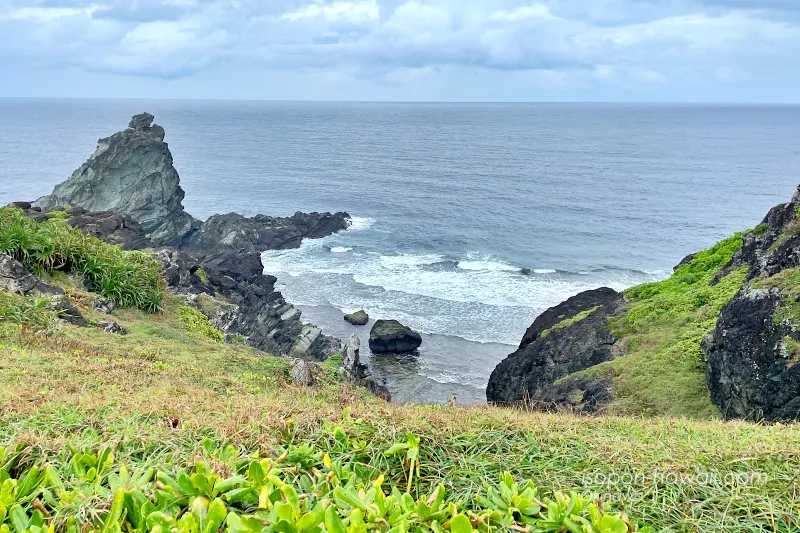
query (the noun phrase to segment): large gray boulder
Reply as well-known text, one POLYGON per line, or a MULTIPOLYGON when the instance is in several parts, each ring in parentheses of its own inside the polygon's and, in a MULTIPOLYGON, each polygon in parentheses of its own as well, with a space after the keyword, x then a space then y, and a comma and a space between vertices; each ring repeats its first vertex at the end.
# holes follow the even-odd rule
POLYGON ((126 214, 143 227, 148 238, 160 243, 178 243, 196 227, 197 221, 184 211, 182 203, 185 194, 179 183, 179 176, 173 165, 172 156, 164 140, 165 132, 161 126, 152 124, 154 116, 144 113, 133 117, 128 128, 107 138, 100 139, 95 153, 64 182, 56 186, 53 192, 35 202, 34 206, 46 209, 64 206, 77 206, 93 212, 112 211, 118 214, 126 214))
POLYGON ((543 408, 568 406, 583 411, 593 412, 613 400, 613 392, 608 379, 592 380, 571 380, 566 383, 557 383, 562 378, 614 358, 613 347, 617 340, 608 327, 608 318, 624 305, 624 296, 611 288, 601 288, 578 294, 540 314, 526 332, 518 350, 511 354, 497 366, 492 373, 486 391, 487 401, 497 403, 513 403, 527 400, 543 408), (570 406, 569 398, 581 400, 570 406))
POLYGON ((422 343, 422 339, 419 333, 395 320, 377 320, 370 332, 369 343, 370 350, 374 353, 409 353, 415 351, 422 343))
POLYGON ((365 310, 360 310, 355 312, 344 315, 344 320, 353 325, 360 326, 366 325, 369 321, 369 317, 365 310))

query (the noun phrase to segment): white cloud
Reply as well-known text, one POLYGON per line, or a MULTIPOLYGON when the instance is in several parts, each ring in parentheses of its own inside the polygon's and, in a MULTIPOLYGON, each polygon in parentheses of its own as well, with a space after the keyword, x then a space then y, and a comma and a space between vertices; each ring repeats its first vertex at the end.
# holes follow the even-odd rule
POLYGON ((297 21, 302 19, 321 18, 335 21, 340 20, 349 20, 353 21, 364 20, 376 20, 380 18, 379 8, 376 0, 363 0, 354 2, 348 1, 336 1, 327 4, 320 1, 313 3, 299 9, 283 14, 280 18, 284 20, 297 21))
POLYGON ((782 75, 800 51, 800 22, 771 11, 732 8, 734 0, 395 0, 45 0, 0 0, 0 61, 21 60, 70 66, 93 71, 173 78, 191 75, 219 65, 238 65, 243 69, 283 69, 294 72, 316 69, 332 72, 335 78, 354 77, 396 86, 452 76, 456 69, 481 69, 538 73, 524 79, 531 83, 582 83, 657 84, 680 83, 686 79, 707 79, 722 83, 730 79, 766 80, 782 75))

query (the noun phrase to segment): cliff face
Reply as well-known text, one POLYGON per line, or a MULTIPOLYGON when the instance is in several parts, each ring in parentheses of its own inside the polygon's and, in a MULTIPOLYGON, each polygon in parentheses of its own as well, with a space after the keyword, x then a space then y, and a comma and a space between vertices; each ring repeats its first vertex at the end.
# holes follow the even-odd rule
POLYGON ((510 355, 496 367, 490 378, 487 390, 487 398, 489 402, 504 403, 526 401, 543 406, 554 403, 553 396, 560 394, 554 387, 555 382, 571 374, 611 359, 613 346, 617 339, 607 326, 609 315, 613 315, 623 303, 623 295, 609 288, 602 288, 579 294, 548 310, 538 317, 527 331, 518 350, 510 355))
POLYGON ((609 411, 630 414, 661 414, 712 417, 715 412, 727 418, 794 421, 800 419, 800 190, 790 202, 774 207, 759 226, 682 260, 669 280, 628 289, 623 296, 608 289, 584 292, 541 314, 526 333, 519 349, 496 367, 487 386, 487 400, 499 403, 524 402, 539 409, 564 408, 585 412, 609 411))
POLYGON ((703 344, 707 365, 708 385, 712 399, 726 417, 774 420, 800 420, 800 314, 800 189, 790 203, 774 207, 756 230, 745 237, 742 248, 725 268, 730 269, 743 265, 748 271, 748 282, 722 310, 715 329, 703 344))

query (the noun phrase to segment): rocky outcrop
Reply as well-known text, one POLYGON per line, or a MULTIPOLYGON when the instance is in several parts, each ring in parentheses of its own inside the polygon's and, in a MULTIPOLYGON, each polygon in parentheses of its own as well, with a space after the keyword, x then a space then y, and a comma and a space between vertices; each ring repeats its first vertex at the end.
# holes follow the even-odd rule
POLYGON ((130 248, 145 248, 145 242, 131 242, 134 234, 162 245, 169 245, 200 253, 231 252, 249 252, 298 247, 304 238, 321 238, 347 228, 351 220, 347 213, 297 213, 291 217, 271 217, 260 215, 250 218, 233 213, 213 216, 202 223, 184 211, 182 203, 185 195, 161 126, 153 124, 154 116, 143 112, 133 117, 127 129, 98 141, 97 151, 64 182, 56 186, 53 193, 34 202, 33 206, 46 211, 70 207, 94 213, 91 224, 104 226, 100 228, 91 227, 89 221, 80 220, 80 212, 71 213, 76 217, 73 223, 89 233, 116 234, 120 245, 130 248), (141 226, 142 232, 131 226, 130 220, 141 226), (108 216, 100 217, 99 212, 108 212, 108 216))
POLYGON ((187 302, 208 316, 214 326, 218 328, 230 339, 234 337, 259 350, 270 353, 320 361, 341 350, 341 342, 337 339, 324 335, 318 327, 301 323, 301 312, 286 301, 274 287, 277 278, 262 274, 263 269, 258 253, 240 254, 221 254, 210 256, 202 256, 168 248, 157 251, 157 255, 165 265, 165 273, 169 288, 172 292, 188 295, 187 302))
POLYGON ((800 420, 800 314, 797 310, 799 293, 796 281, 800 274, 800 187, 791 202, 774 207, 754 230, 743 236, 743 246, 716 277, 744 265, 748 270, 748 283, 721 310, 715 329, 704 341, 702 346, 706 362, 707 382, 712 400, 726 418, 791 421, 800 420))
POLYGON ((298 213, 290 217, 272 217, 260 215, 250 218, 234 213, 213 216, 201 224, 197 231, 187 238, 181 247, 187 250, 206 253, 212 251, 258 252, 299 247, 304 238, 321 238, 346 229, 350 222, 349 215, 345 213, 298 213))
POLYGON ((754 289, 746 286, 722 311, 716 329, 703 343, 707 365, 707 379, 712 400, 727 418, 743 418, 757 420, 800 420, 800 334, 791 322, 776 320, 776 313, 783 304, 780 290, 776 288, 754 289))
POLYGON ((326 335, 316 326, 302 323, 300 311, 286 301, 274 287, 276 278, 264 275, 259 253, 265 250, 298 247, 304 238, 319 238, 347 228, 350 222, 348 213, 297 213, 291 217, 269 217, 261 215, 249 218, 235 214, 215 215, 203 224, 185 213, 182 203, 184 195, 162 127, 153 124, 153 115, 145 113, 133 117, 127 129, 99 141, 96 152, 66 181, 32 205, 24 202, 14 204, 38 221, 54 215, 54 209, 72 225, 87 233, 127 249, 153 248, 164 265, 164 274, 171 292, 197 296, 206 295, 220 303, 207 313, 213 324, 224 332, 229 340, 235 338, 265 352, 307 359, 322 360, 341 349, 341 342, 326 335))
POLYGON ((185 194, 179 183, 179 176, 173 165, 173 160, 167 144, 164 140, 165 132, 162 127, 152 124, 154 116, 144 113, 133 117, 128 128, 107 138, 99 139, 96 152, 64 182, 56 186, 53 193, 38 200, 34 205, 43 209, 51 209, 63 206, 80 207, 92 212, 112 211, 118 214, 126 214, 142 226, 146 237, 160 243, 178 243, 196 228, 198 222, 183 210, 182 201, 185 194))
POLYGON ((371 351, 378 354, 389 353, 409 353, 415 351, 422 343, 421 335, 408 327, 395 320, 377 320, 371 330, 369 340, 369 346, 371 351))
POLYGON ((366 325, 369 320, 369 316, 364 310, 360 310, 353 313, 347 314, 344 315, 344 320, 353 325, 360 326, 366 325))
POLYGON ((387 387, 379 384, 371 377, 367 365, 360 363, 360 339, 357 334, 352 334, 345 345, 343 355, 343 359, 339 369, 339 377, 344 381, 367 388, 386 401, 391 401, 391 396, 387 387))
POLYGON ((542 313, 526 332, 518 349, 499 364, 492 373, 487 388, 487 400, 496 403, 512 403, 525 401, 542 407, 571 405, 581 410, 593 412, 613 400, 613 393, 605 380, 587 379, 577 379, 565 384, 556 383, 561 379, 571 374, 587 369, 614 357, 613 346, 617 340, 608 327, 608 318, 624 305, 624 296, 608 287, 581 293, 542 313))
POLYGON ((88 323, 63 289, 46 283, 32 274, 17 260, 7 254, 0 254, 0 289, 22 295, 45 297, 49 299, 49 308, 55 312, 60 320, 81 327, 87 327, 88 323))

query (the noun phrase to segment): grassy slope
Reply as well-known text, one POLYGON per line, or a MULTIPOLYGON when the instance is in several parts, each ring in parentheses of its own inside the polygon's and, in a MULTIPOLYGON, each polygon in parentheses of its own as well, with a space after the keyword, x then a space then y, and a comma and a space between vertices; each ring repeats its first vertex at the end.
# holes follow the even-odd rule
POLYGON ((665 281, 644 284, 628 289, 625 293, 628 303, 617 315, 609 320, 609 326, 618 338, 621 355, 615 359, 567 377, 612 375, 617 400, 605 410, 610 414, 683 416, 701 419, 720 418, 720 412, 711 402, 705 379, 705 365, 700 345, 703 338, 713 330, 721 308, 741 288, 746 276, 745 268, 736 269, 712 286, 712 278, 742 245, 742 234, 737 234, 696 255, 692 261, 681 267, 665 281))
MULTIPOLYGON (((24 442, 31 457, 60 452, 67 442, 80 446, 114 445, 117 460, 154 464, 175 463, 183 466, 202 453, 201 442, 204 438, 275 456, 280 446, 293 442, 311 442, 324 448, 331 439, 325 421, 341 421, 346 407, 363 420, 355 436, 364 443, 360 458, 399 479, 405 478, 396 459, 381 454, 411 431, 421 438, 421 482, 414 490, 427 491, 441 481, 455 497, 467 499, 484 481, 507 469, 520 478, 531 478, 543 489, 573 488, 604 494, 613 507, 661 531, 795 531, 798 526, 800 453, 800 428, 796 426, 761 426, 743 423, 697 422, 680 419, 592 418, 529 413, 485 407, 466 408, 386 405, 362 391, 330 381, 308 389, 292 385, 287 378, 288 360, 259 355, 247 347, 220 344, 199 334, 189 334, 178 313, 180 297, 166 297, 162 314, 148 315, 136 310, 117 310, 114 317, 131 332, 125 337, 63 325, 51 336, 36 335, 8 322, 0 323, 0 442, 24 442), (675 478, 653 478, 656 471, 697 477, 677 482, 675 478), (760 476, 751 483, 729 478, 731 473, 746 475, 755 472, 760 476), (618 476, 604 484, 604 475, 618 476)), ((102 318, 88 310, 88 296, 73 288, 72 294, 89 318, 102 318)))

